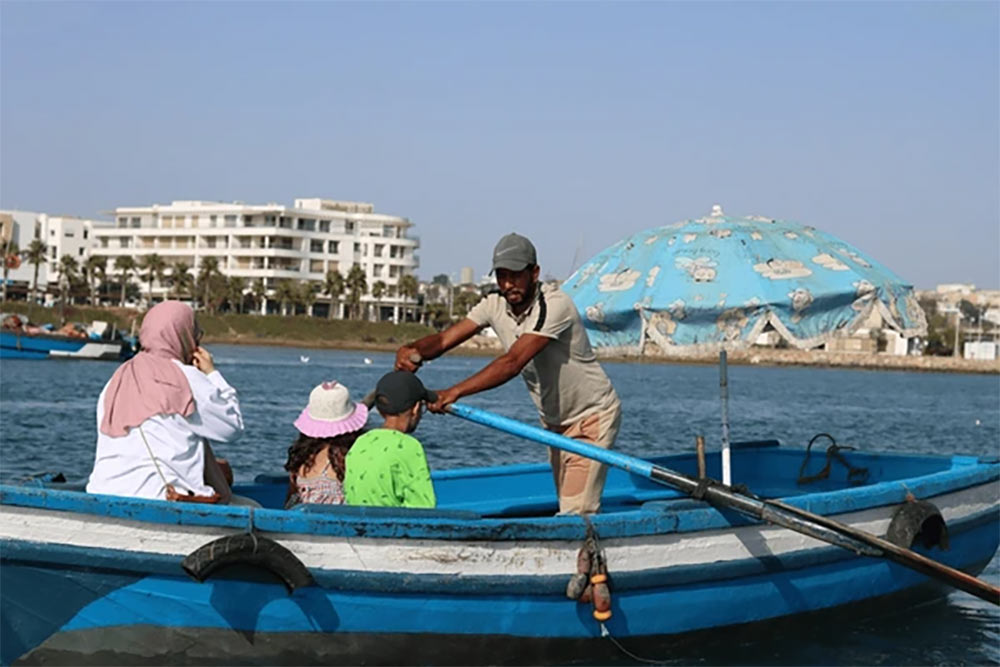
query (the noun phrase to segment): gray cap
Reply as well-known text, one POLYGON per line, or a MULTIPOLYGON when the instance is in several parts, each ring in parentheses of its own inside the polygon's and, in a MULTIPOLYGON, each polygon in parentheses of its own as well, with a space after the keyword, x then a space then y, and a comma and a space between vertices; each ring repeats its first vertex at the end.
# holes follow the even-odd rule
POLYGON ((515 233, 511 233, 501 238, 495 247, 493 254, 493 270, 504 269, 515 271, 520 271, 529 266, 537 265, 536 249, 530 240, 515 233))

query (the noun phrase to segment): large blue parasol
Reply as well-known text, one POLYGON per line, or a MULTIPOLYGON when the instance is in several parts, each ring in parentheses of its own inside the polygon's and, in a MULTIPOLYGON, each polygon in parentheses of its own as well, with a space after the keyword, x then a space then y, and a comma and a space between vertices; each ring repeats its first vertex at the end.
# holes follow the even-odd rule
POLYGON ((709 216, 639 232, 601 252, 570 276, 563 285, 583 315, 593 345, 623 353, 641 353, 652 342, 668 355, 744 347, 753 343, 765 330, 774 329, 794 348, 812 348, 859 329, 876 309, 884 325, 908 337, 926 334, 926 320, 910 285, 859 249, 818 229, 793 222, 759 217, 727 217, 717 205, 709 216))

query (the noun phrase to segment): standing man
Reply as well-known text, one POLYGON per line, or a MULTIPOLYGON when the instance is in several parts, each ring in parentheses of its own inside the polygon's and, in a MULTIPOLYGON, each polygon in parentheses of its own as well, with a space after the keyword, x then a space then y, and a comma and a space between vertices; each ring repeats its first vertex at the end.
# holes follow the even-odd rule
MULTIPOLYGON (((612 446, 620 428, 621 406, 615 390, 596 359, 580 317, 570 297, 557 287, 540 284, 535 246, 528 239, 513 232, 500 239, 494 250, 492 263, 500 293, 486 296, 469 312, 467 318, 447 329, 398 348, 395 369, 416 371, 420 364, 413 359, 433 360, 490 325, 507 351, 480 371, 452 387, 436 392, 438 399, 427 407, 436 413, 463 397, 497 387, 521 373, 546 429, 607 449, 612 446)), ((549 452, 561 514, 598 512, 607 467, 587 458, 552 448, 549 452)))

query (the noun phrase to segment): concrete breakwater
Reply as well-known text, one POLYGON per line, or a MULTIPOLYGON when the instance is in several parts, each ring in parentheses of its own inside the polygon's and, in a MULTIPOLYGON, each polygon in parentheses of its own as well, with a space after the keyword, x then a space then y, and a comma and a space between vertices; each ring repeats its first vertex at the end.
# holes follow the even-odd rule
MULTIPOLYGON (((823 350, 780 349, 761 347, 752 347, 747 349, 733 350, 727 354, 729 363, 741 365, 783 365, 858 368, 877 370, 903 370, 933 372, 951 372, 1000 374, 1000 360, 977 360, 952 357, 928 356, 904 356, 842 352, 830 352, 823 350)), ((654 363, 718 363, 718 353, 697 352, 676 356, 668 356, 655 349, 641 357, 614 355, 602 355, 598 349, 598 355, 609 360, 654 363)), ((496 353, 502 349, 496 337, 476 336, 462 346, 463 351, 479 354, 496 353)))

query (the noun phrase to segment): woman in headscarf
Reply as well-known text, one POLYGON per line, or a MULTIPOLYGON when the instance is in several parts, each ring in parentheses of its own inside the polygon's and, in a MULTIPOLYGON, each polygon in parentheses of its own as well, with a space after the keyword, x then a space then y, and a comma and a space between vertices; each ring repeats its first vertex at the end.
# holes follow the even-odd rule
POLYGON ((207 440, 225 443, 233 442, 243 434, 244 426, 237 394, 216 369, 208 351, 199 346, 201 335, 191 307, 178 301, 165 301, 153 307, 145 316, 140 332, 141 351, 118 368, 102 391, 97 404, 98 435, 95 462, 87 487, 87 492, 142 498, 230 503, 234 497, 207 440))

